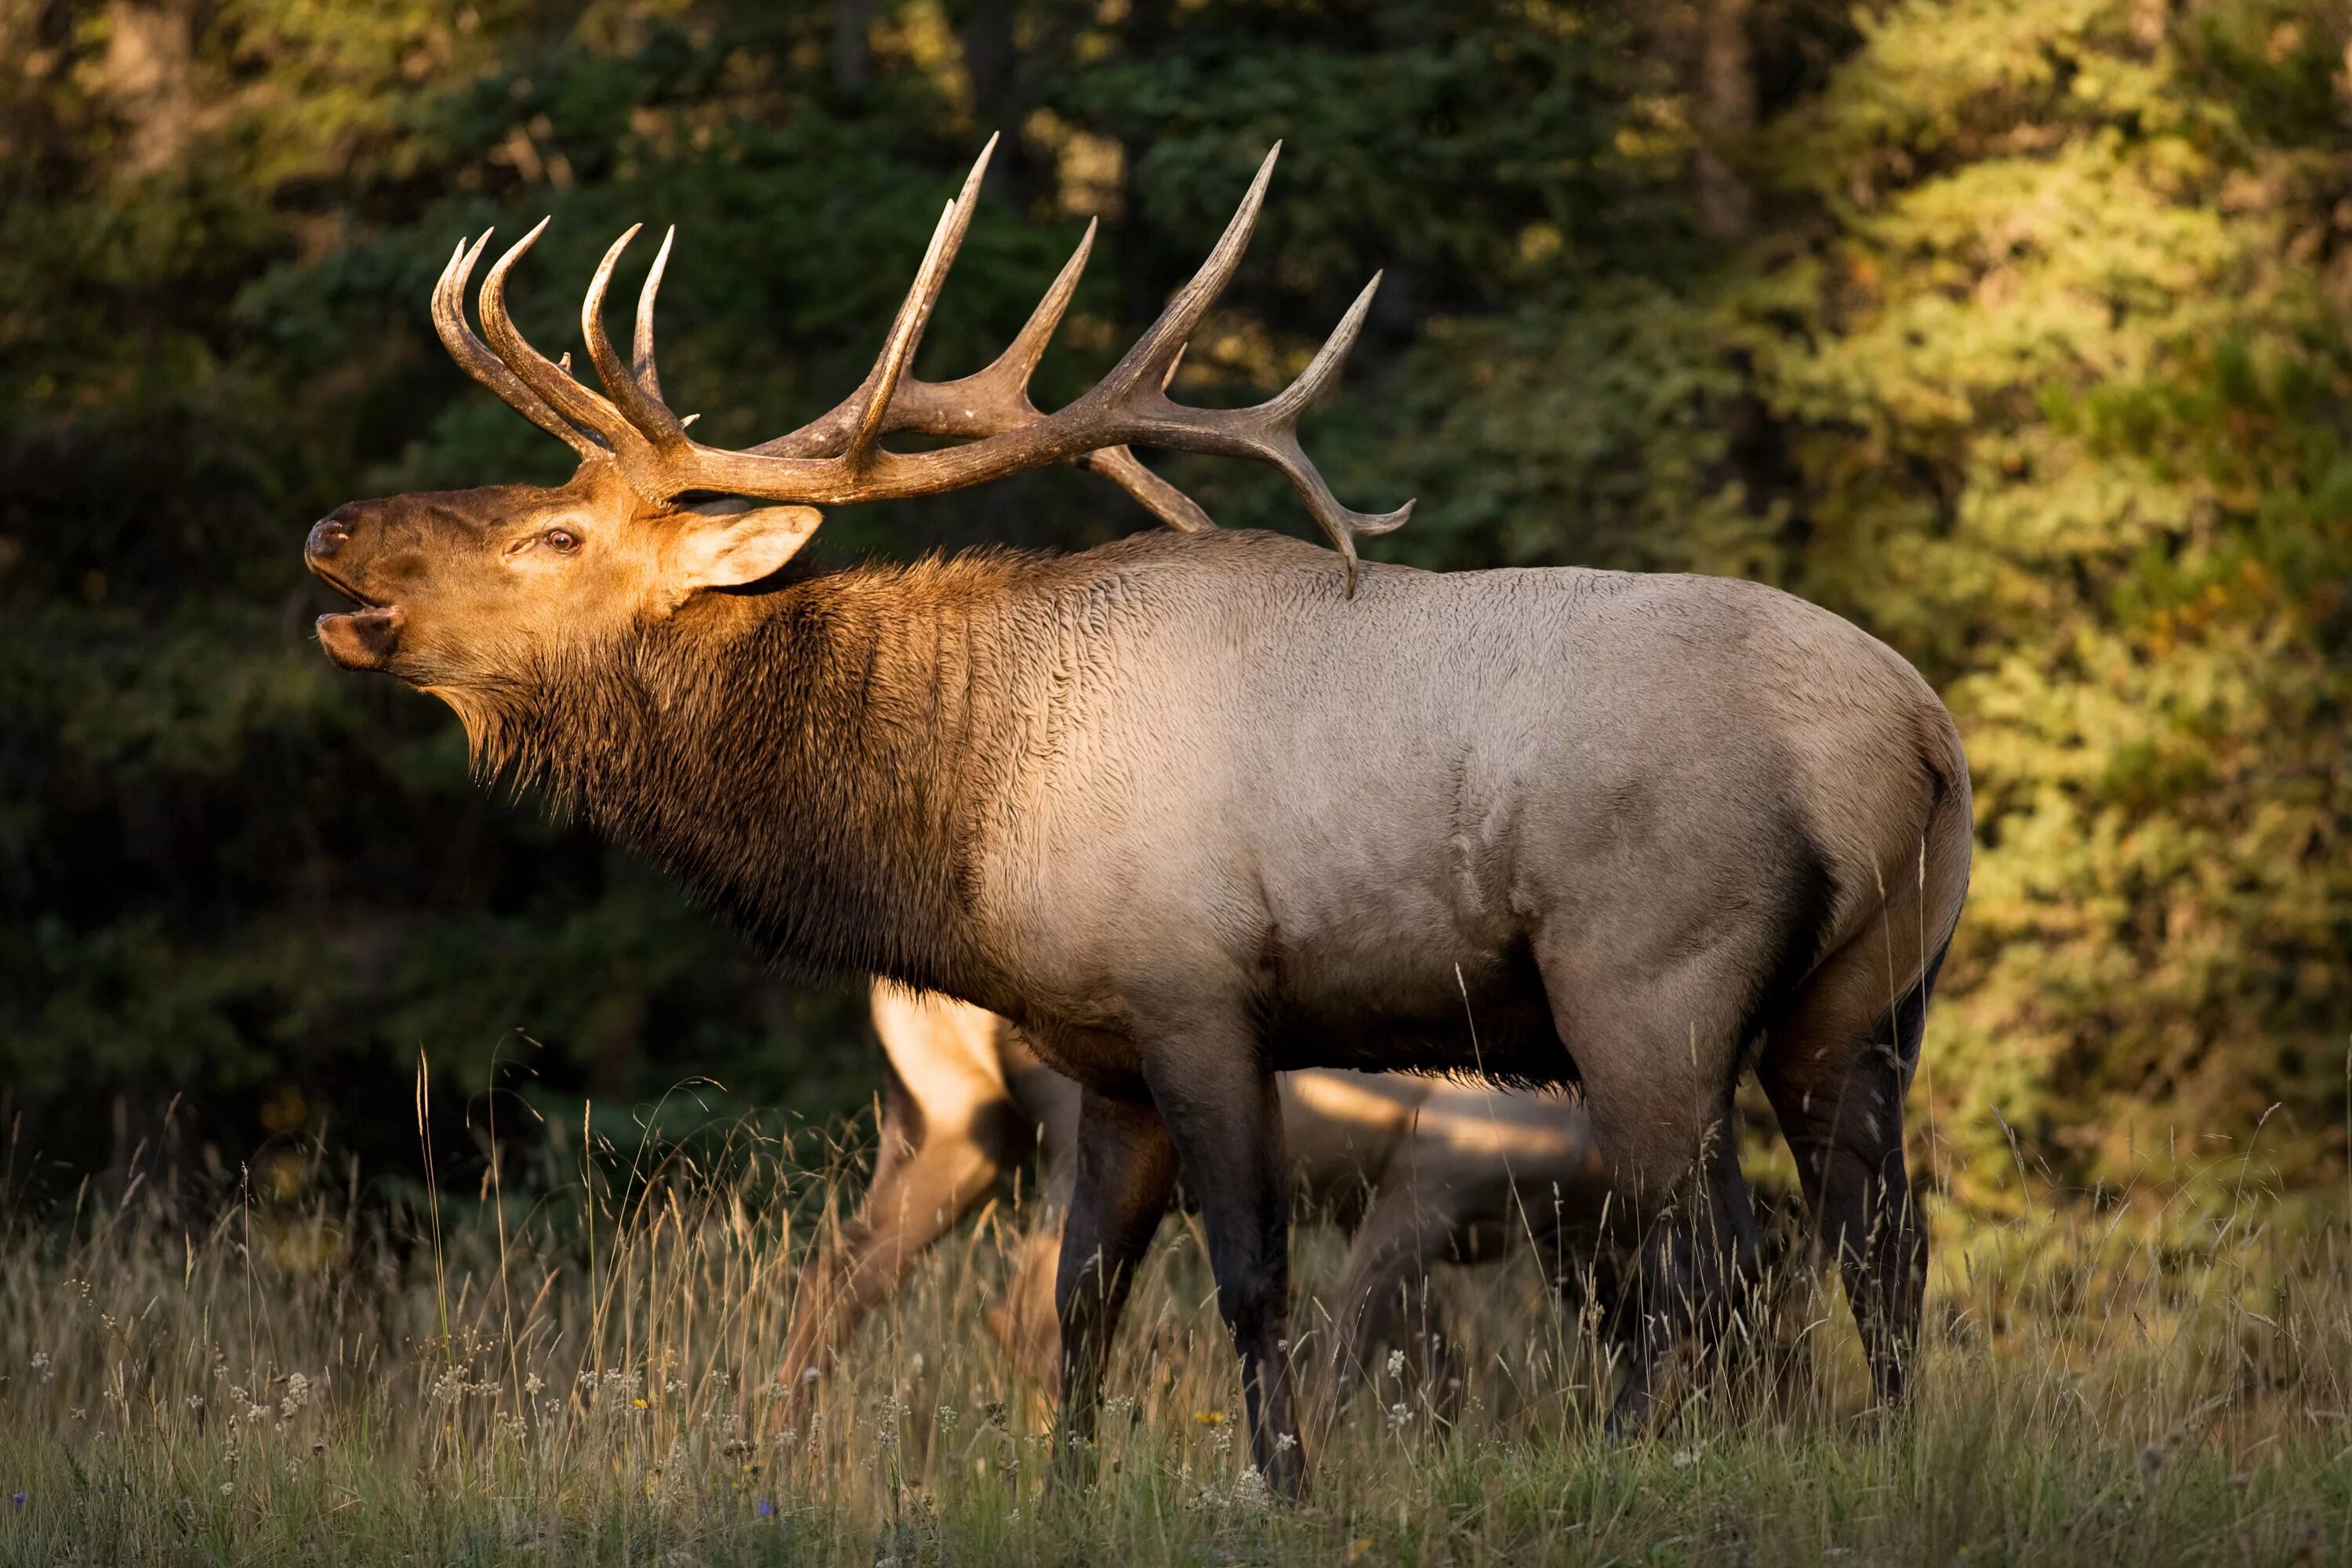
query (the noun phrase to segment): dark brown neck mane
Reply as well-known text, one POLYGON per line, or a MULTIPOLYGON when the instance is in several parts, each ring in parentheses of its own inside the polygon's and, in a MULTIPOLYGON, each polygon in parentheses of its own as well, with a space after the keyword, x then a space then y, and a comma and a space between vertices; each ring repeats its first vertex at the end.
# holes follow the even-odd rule
POLYGON ((979 983, 990 968, 971 945, 968 920, 982 816, 1013 744, 1014 680, 1023 663, 1005 644, 1017 616, 1007 613, 1021 558, 984 552, 908 567, 864 566, 812 574, 757 595, 709 595, 612 647, 553 668, 494 707, 474 735, 479 764, 540 786, 558 811, 583 810, 596 826, 680 878, 772 958, 813 973, 870 973, 931 988, 979 983))

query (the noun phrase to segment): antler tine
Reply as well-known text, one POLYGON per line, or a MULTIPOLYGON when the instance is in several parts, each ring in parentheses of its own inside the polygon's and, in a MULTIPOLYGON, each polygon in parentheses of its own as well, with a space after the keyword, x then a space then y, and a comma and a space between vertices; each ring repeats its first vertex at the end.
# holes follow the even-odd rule
MULTIPOLYGON (((908 383, 893 407, 890 426, 940 434, 962 434, 922 418, 925 402, 937 402, 950 419, 961 410, 973 435, 986 436, 1044 417, 1030 397, 1028 384, 1070 303, 1098 232, 1098 220, 1090 219, 1079 243, 1026 321, 993 363, 970 376, 944 384, 908 383)), ((1123 445, 1086 453, 1071 459, 1076 465, 1112 480, 1167 525, 1187 532, 1213 529, 1214 522, 1195 501, 1145 466, 1123 445)))
POLYGON ((1393 531, 1410 519, 1414 502, 1410 500, 1391 512, 1376 514, 1355 511, 1339 502, 1297 438, 1297 419, 1335 378, 1360 331, 1381 279, 1377 273, 1360 292, 1305 370, 1284 391, 1264 404, 1244 409, 1207 410, 1182 408, 1161 397, 1152 414, 1179 425, 1182 437, 1171 444, 1255 457, 1275 465, 1289 481, 1345 563, 1348 596, 1352 597, 1360 566, 1354 539, 1393 531))
POLYGON ((1071 458, 1075 465, 1116 482, 1164 524, 1184 532, 1213 531, 1217 525, 1206 511, 1188 495, 1145 466, 1129 447, 1123 445, 1100 448, 1071 458))
POLYGON ((566 418, 601 439, 617 454, 637 434, 610 401, 578 383, 533 348, 516 328, 507 310, 504 295, 506 279, 512 268, 534 244, 551 220, 544 218, 498 259, 488 274, 480 290, 479 302, 484 330, 499 360, 541 399, 566 418))
POLYGON ((473 331, 467 320, 464 304, 465 286, 495 230, 487 230, 473 243, 460 238, 432 294, 431 310, 437 335, 461 369, 536 425, 564 441, 583 458, 601 455, 604 449, 589 436, 552 409, 509 370, 473 331))
MULTIPOLYGON (((684 441, 684 427, 666 405, 645 391, 630 364, 623 361, 610 340, 604 323, 604 299, 616 263, 643 226, 634 225, 609 247, 592 279, 582 304, 582 328, 589 355, 618 413, 648 444, 658 449, 673 448, 684 441)), ((640 336, 650 342, 650 324, 642 310, 639 317, 640 336)))
POLYGON ((1305 370, 1283 392, 1259 407, 1269 424, 1294 427, 1299 416, 1320 397, 1336 377, 1360 333, 1384 274, 1377 271, 1360 293, 1305 370))
POLYGON ((1354 537, 1383 535, 1402 526, 1410 519, 1413 503, 1410 500, 1391 512, 1372 515, 1339 506, 1296 440, 1297 421, 1333 382, 1358 337, 1383 275, 1375 273, 1305 370, 1285 391, 1255 410, 1284 450, 1269 454, 1307 500, 1318 522, 1348 562, 1351 594, 1355 573, 1354 537))
POLYGON ((656 364, 654 320, 656 301, 677 233, 675 224, 667 229, 646 277, 640 294, 633 345, 633 371, 647 395, 658 401, 662 398, 656 364))
POLYGON ((942 258, 957 216, 955 205, 950 202, 943 211, 920 267, 870 376, 843 457, 853 469, 866 468, 884 430, 890 406, 947 272, 942 258))
MULTIPOLYGON (((1020 428, 1045 417, 1029 397, 1028 382, 1070 303, 1098 230, 1091 220, 1080 242, 1014 339, 990 366, 948 383, 931 383, 903 374, 881 424, 881 435, 907 429, 943 437, 987 437, 1020 428)), ((1196 502, 1151 471, 1122 446, 1076 454, 1068 460, 1117 483, 1161 521, 1184 532, 1213 529, 1216 524, 1196 502)), ((873 375, 829 413, 799 429, 751 449, 756 455, 800 458, 836 456, 847 447, 853 422, 868 407, 873 375)))
POLYGON ((1079 243, 1026 321, 993 363, 964 381, 972 383, 997 376, 1007 378, 1025 401, 1028 384, 1067 310, 1090 256, 1098 228, 1098 220, 1090 218, 1079 243))
MULTIPOLYGON (((1027 382, 1066 308, 1089 255, 1097 226, 1091 220, 1083 239, 1012 343, 987 368, 950 383, 929 383, 904 374, 884 416, 879 435, 905 429, 942 436, 983 437, 1001 433, 1043 416, 1027 397, 1027 382)), ((877 373, 870 373, 864 383, 835 408, 796 430, 750 449, 755 454, 797 458, 835 455, 845 449, 854 427, 868 408, 877 373)))
POLYGON ((914 282, 904 300, 869 380, 870 384, 845 456, 853 471, 866 468, 885 426, 900 379, 908 368, 976 210, 978 189, 999 138, 992 133, 969 173, 957 198, 945 207, 914 282))
POLYGON ((1085 399, 1121 397, 1149 381, 1156 390, 1183 351, 1192 330, 1227 285, 1245 251, 1283 145, 1277 141, 1262 162, 1248 190, 1213 249, 1190 281, 1171 298, 1158 319, 1085 399))

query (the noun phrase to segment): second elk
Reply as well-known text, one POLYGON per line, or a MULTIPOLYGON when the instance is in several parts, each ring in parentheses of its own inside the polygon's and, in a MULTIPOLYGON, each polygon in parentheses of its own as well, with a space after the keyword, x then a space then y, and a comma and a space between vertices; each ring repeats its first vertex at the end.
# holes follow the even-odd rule
MULTIPOLYGON (((1449 1327, 1424 1287, 1435 1264, 1485 1264, 1528 1252, 1566 1299, 1611 1332, 1621 1328, 1618 1268, 1603 1237, 1610 1208, 1606 1171, 1582 1110, 1565 1098, 1401 1076, 1312 1069, 1284 1075, 1278 1086, 1289 1172, 1301 1210, 1350 1230, 1353 1240, 1323 1310, 1310 1310, 1302 1338, 1310 1405, 1327 1425, 1393 1348, 1415 1366, 1428 1409, 1450 1415, 1455 1383, 1449 1327)), ((803 1401, 857 1324, 898 1288, 910 1267, 1034 1147, 1044 1185, 1006 1289, 990 1315, 990 1328, 1022 1371, 1051 1387, 1058 1382, 1058 1333, 1052 1292, 1074 1181, 1080 1086, 1044 1064, 1008 1020, 948 998, 877 984, 871 1014, 888 1064, 876 1172, 857 1211, 824 1236, 800 1276, 782 1375, 795 1402, 803 1401)))

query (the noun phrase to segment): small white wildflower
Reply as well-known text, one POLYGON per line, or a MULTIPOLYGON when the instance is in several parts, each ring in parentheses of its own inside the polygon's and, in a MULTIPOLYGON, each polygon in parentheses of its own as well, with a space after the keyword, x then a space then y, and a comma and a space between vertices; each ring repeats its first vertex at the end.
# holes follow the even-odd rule
POLYGON ((1401 1378, 1405 1371, 1406 1358, 1401 1348, 1393 1348, 1389 1352, 1385 1363, 1388 1375, 1391 1378, 1401 1378))
POLYGON ((278 1412, 281 1419, 289 1419, 309 1404, 311 1394, 311 1384, 306 1375, 298 1372, 288 1375, 284 1395, 279 1404, 278 1412))
POLYGON ((235 1489, 233 1481, 224 1481, 219 1488, 220 1494, 226 1497, 233 1495, 235 1489))
POLYGON ((811 1366, 803 1371, 800 1378, 803 1385, 814 1386, 820 1379, 821 1374, 818 1367, 811 1366))
POLYGON ((938 1428, 942 1435, 950 1434, 955 1430, 960 1418, 958 1411, 952 1406, 942 1405, 938 1407, 936 1420, 938 1428))
POLYGON ((1297 1447, 1297 1437, 1293 1434, 1286 1432, 1278 1435, 1276 1444, 1277 1453, 1286 1453, 1297 1447))
POLYGON ((546 1387, 543 1381, 535 1372, 526 1377, 524 1387, 525 1394, 535 1397, 546 1387))
POLYGON ((1679 1469, 1687 1468, 1696 1464, 1700 1457, 1700 1450, 1694 1447, 1681 1450, 1673 1455, 1670 1461, 1673 1468, 1679 1469))
POLYGON ((45 1384, 48 1382, 53 1374, 50 1355, 47 1351, 37 1351, 32 1355, 30 1363, 32 1370, 40 1374, 39 1381, 45 1384))
POLYGON ((1402 1401, 1389 1407, 1386 1414, 1388 1426, 1393 1430, 1401 1429, 1412 1422, 1412 1413, 1410 1406, 1402 1401))
POLYGON ((204 1394, 192 1393, 186 1396, 185 1405, 191 1414, 198 1413, 205 1409, 206 1402, 204 1394))

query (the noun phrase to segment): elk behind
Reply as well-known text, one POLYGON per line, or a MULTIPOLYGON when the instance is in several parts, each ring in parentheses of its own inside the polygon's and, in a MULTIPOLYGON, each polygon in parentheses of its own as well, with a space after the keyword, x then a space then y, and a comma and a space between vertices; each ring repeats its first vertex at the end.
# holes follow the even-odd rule
MULTIPOLYGON (((582 328, 604 397, 524 343, 503 309, 509 250, 481 289, 486 347, 463 325, 462 289, 480 246, 459 248, 436 300, 445 341, 469 372, 583 454, 570 484, 405 496, 345 507, 312 531, 310 561, 360 607, 320 623, 330 654, 436 692, 460 711, 486 766, 513 765, 682 877, 780 959, 936 989, 1015 1019, 1048 1061, 1084 1086, 1075 1190, 1058 1284, 1069 1437, 1089 1437, 1106 1343, 1181 1162, 1200 1198, 1221 1304, 1241 1350, 1256 1459, 1278 1487, 1304 1474, 1289 1404, 1285 1166, 1272 1073, 1313 1065, 1454 1071, 1581 1086, 1620 1191, 1656 1219, 1643 1289, 1654 1328, 1620 1410, 1640 1417, 1666 1336, 1714 1332, 1756 1246, 1754 1214, 1726 1134, 1731 1089, 1751 1041, 1823 1239, 1843 1266, 1881 1396, 1902 1396, 1926 1254, 1903 1163, 1902 1109, 1936 966, 1958 916, 1970 851, 1968 773, 1949 715, 1900 657, 1829 613, 1751 583, 1559 569, 1439 575, 1355 562, 1353 538, 1403 521, 1341 508, 1295 441, 1298 413, 1334 376, 1370 297, 1368 289, 1295 386, 1255 410, 1185 410, 1160 391, 1191 331, 1233 271, 1265 186, 1270 158, 1209 262, 1099 385, 1059 412, 1037 413, 1022 388, 1076 275, 1066 271, 998 365, 945 387, 910 379, 911 355, 971 209, 979 171, 947 213, 872 375, 839 410, 761 448, 732 453, 693 443, 653 378, 650 279, 632 363, 605 339, 600 309, 618 246, 591 286, 582 328), (810 504, 929 493, 1131 442, 1258 458, 1283 469, 1338 552, 1265 534, 1159 531, 1073 556, 980 553, 910 567, 810 568, 796 557, 821 518, 810 504), (896 428, 965 437, 963 445, 907 455, 879 445, 896 428)), ((1108 471, 1171 521, 1199 522, 1116 449, 1108 471)))

